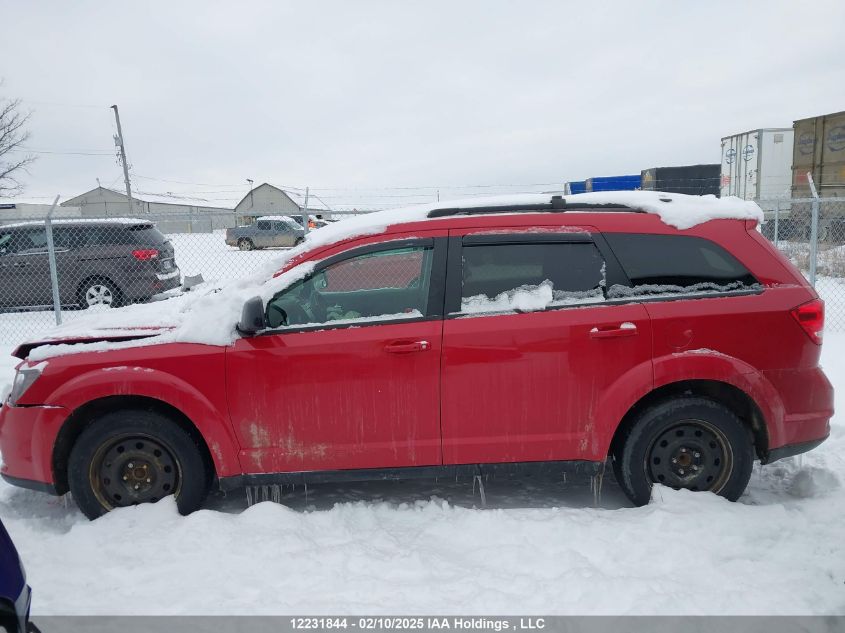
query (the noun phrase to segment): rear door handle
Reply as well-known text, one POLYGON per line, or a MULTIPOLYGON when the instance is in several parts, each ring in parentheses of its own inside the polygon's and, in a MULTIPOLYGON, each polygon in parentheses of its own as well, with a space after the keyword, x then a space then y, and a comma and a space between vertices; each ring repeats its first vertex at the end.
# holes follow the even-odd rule
POLYGON ((22 268, 27 266, 28 264, 25 262, 15 262, 13 265, 13 267, 18 268, 22 268))
POLYGON ((430 343, 424 339, 420 341, 396 341, 385 346, 385 351, 389 353, 408 353, 424 351, 428 350, 430 347, 430 343))
POLYGON ((590 331, 590 337, 598 339, 607 338, 617 338, 633 336, 637 334, 637 328, 635 324, 626 321, 618 326, 604 327, 593 327, 590 331))

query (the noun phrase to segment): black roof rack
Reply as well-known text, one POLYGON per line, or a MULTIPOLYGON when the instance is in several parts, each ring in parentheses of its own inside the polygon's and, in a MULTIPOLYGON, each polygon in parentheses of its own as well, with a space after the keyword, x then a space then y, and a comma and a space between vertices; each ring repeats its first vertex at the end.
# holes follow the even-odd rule
POLYGON ((565 212, 569 210, 579 210, 583 209, 617 211, 622 210, 639 213, 644 211, 616 203, 596 203, 576 202, 568 203, 562 196, 556 195, 551 197, 549 203, 521 204, 488 206, 468 207, 461 207, 434 209, 428 213, 428 218, 437 218, 461 215, 474 215, 521 212, 565 212))

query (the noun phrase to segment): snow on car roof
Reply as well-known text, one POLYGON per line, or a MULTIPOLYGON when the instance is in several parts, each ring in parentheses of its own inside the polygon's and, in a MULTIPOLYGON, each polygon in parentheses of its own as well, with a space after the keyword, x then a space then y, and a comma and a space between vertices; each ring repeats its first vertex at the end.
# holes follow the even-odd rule
MULTIPOLYGON (((52 220, 51 225, 100 224, 119 224, 124 225, 153 224, 153 221, 149 220, 133 218, 62 218, 52 220)), ((27 221, 4 224, 0 225, 1 229, 35 226, 44 226, 46 221, 27 221)))
MULTIPOLYGON (((217 288, 196 289, 166 301, 128 306, 88 318, 84 317, 50 331, 46 338, 101 337, 105 327, 119 330, 155 326, 167 329, 161 334, 140 340, 97 344, 93 343, 40 347, 29 354, 30 362, 68 353, 113 349, 176 342, 228 345, 237 338, 235 327, 245 300, 258 295, 266 302, 277 293, 313 270, 315 261, 303 262, 277 275, 290 261, 312 250, 355 237, 383 233, 389 226, 420 221, 435 221, 428 213, 440 209, 522 206, 551 203, 552 193, 471 198, 370 213, 341 220, 307 234, 302 244, 269 261, 253 276, 235 280, 217 288)), ((695 196, 661 192, 631 191, 627 192, 597 192, 563 196, 568 206, 566 213, 577 213, 577 204, 602 205, 622 205, 657 215, 666 223, 682 230, 713 219, 762 220, 762 211, 756 203, 733 197, 719 199, 713 196, 695 196)), ((609 212, 628 212, 623 209, 609 212)))

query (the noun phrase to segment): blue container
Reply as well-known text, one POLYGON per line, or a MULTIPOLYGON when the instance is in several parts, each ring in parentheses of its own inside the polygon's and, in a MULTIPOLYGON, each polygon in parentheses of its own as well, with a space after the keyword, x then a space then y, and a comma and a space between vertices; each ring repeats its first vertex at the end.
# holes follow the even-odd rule
POLYGON ((590 178, 586 180, 586 191, 598 192, 605 191, 627 191, 641 188, 641 174, 632 175, 590 178))
POLYGON ((566 182, 565 189, 566 194, 576 194, 583 193, 587 191, 586 186, 586 181, 574 181, 570 182, 566 182))

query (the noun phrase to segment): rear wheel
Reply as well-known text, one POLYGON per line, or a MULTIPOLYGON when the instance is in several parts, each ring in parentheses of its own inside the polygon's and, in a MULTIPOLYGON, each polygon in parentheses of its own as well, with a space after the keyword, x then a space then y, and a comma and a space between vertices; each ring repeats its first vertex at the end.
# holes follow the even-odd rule
POLYGON ((78 302, 83 309, 99 306, 112 307, 120 307, 124 302, 123 296, 116 284, 107 278, 92 278, 83 283, 78 290, 78 302))
POLYGON ((166 496, 174 495, 180 512, 185 515, 199 508, 208 492, 208 478, 201 451, 189 434, 167 417, 150 411, 136 410, 121 410, 106 414, 84 430, 71 450, 68 468, 68 478, 71 491, 79 507, 88 518, 93 519, 115 508, 157 501, 166 496))
POLYGON ((662 402, 641 412, 624 437, 620 438, 613 450, 613 464, 616 477, 625 494, 637 505, 646 505, 650 500, 652 484, 658 483, 677 489, 688 489, 694 491, 711 491, 733 501, 740 497, 750 478, 754 456, 752 439, 748 430, 731 410, 716 402, 701 397, 681 397, 662 402))
POLYGON ((250 251, 255 248, 254 244, 251 239, 245 238, 241 238, 238 242, 238 246, 240 250, 245 251, 250 251))

